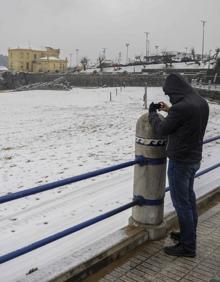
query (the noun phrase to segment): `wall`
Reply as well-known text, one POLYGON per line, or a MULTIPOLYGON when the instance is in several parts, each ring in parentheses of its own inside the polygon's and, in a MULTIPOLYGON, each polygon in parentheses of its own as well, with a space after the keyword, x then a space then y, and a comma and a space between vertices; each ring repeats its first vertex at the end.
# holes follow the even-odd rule
POLYGON ((210 90, 206 89, 195 88, 199 95, 204 96, 202 97, 210 98, 215 100, 220 101, 220 90, 212 90, 214 89, 210 90))
MULTIPOLYGON (((83 87, 116 87, 125 86, 143 86, 147 83, 148 86, 162 86, 167 75, 161 75, 155 74, 151 75, 143 74, 125 74, 121 73, 117 74, 108 74, 110 73, 102 74, 76 74, 42 73, 24 73, 24 72, 13 74, 7 71, 4 75, 4 82, 6 89, 13 89, 20 86, 40 82, 48 82, 57 78, 62 77, 72 85, 70 86, 83 87)), ((191 77, 188 76, 190 81, 191 77)))
POLYGON ((165 76, 161 75, 160 76, 156 75, 133 74, 125 74, 121 73, 117 74, 108 74, 110 73, 104 74, 68 74, 67 77, 68 80, 72 86, 85 87, 105 87, 124 86, 122 85, 129 86, 145 86, 146 82, 149 86, 160 86, 164 83, 165 76))
POLYGON ((44 57, 44 51, 28 49, 24 49, 18 48, 16 49, 9 49, 8 52, 9 65, 9 69, 12 70, 19 72, 23 72, 23 71, 27 72, 31 72, 33 71, 33 67, 32 65, 33 61, 42 57, 43 55, 44 57))
POLYGON ((65 72, 67 69, 67 60, 50 60, 52 59, 44 60, 41 59, 33 63, 33 71, 34 73, 45 72, 65 72))

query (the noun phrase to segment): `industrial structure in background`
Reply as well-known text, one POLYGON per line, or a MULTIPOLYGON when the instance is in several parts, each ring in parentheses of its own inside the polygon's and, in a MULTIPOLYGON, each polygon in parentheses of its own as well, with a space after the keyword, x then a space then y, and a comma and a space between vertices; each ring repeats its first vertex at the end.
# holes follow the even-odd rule
POLYGON ((21 48, 17 47, 19 48, 8 49, 8 64, 9 70, 19 72, 29 72, 33 73, 50 72, 65 72, 67 69, 67 59, 60 59, 59 57, 60 53, 60 49, 56 49, 49 47, 45 47, 45 50, 34 49, 30 48, 21 48))

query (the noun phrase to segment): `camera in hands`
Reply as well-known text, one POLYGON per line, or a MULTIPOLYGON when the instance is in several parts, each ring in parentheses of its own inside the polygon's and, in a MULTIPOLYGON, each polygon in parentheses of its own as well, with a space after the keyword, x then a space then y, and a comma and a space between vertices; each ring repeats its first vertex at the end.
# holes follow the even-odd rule
POLYGON ((158 110, 163 106, 159 103, 153 103, 153 105, 156 111, 157 110, 158 110))

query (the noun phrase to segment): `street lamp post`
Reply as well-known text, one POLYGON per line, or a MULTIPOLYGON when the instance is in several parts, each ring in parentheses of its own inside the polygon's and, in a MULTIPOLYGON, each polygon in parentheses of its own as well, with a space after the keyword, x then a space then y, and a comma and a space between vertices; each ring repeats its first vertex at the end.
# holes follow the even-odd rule
POLYGON ((79 49, 74 50, 76 51, 76 65, 78 65, 78 57, 79 49))
POLYGON ((146 36, 146 59, 147 61, 147 57, 149 56, 149 42, 148 35, 149 37, 149 32, 144 32, 146 36))
POLYGON ((201 20, 203 30, 202 37, 202 59, 203 61, 204 51, 204 43, 205 29, 205 25, 207 21, 203 20, 201 20))
POLYGON ((209 70, 210 68, 211 54, 212 50, 210 48, 209 53, 209 59, 208 57, 209 61, 208 68, 209 70))
POLYGON ((71 69, 72 65, 72 53, 69 54, 70 59, 69 66, 71 69))
POLYGON ((105 61, 106 57, 106 52, 107 48, 102 48, 103 50, 103 58, 105 61))
POLYGON ((156 52, 156 56, 158 56, 158 52, 159 46, 157 45, 155 46, 156 52))
POLYGON ((128 43, 124 44, 126 45, 126 50, 127 48, 126 53, 126 64, 128 64, 128 49, 130 44, 128 43))

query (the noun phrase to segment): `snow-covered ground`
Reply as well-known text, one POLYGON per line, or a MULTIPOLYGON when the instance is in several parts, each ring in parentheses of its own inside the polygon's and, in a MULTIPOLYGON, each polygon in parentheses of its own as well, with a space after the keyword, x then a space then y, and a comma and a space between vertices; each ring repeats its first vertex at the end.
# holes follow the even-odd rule
MULTIPOLYGON (((159 69, 157 70, 165 69, 163 70, 167 69, 165 65, 166 64, 151 64, 149 65, 143 65, 129 66, 121 67, 120 69, 116 69, 113 67, 107 67, 103 69, 103 72, 125 72, 123 71, 132 72, 141 72, 143 68, 144 69, 159 69)), ((203 63, 199 65, 195 63, 189 62, 181 62, 177 63, 173 63, 171 67, 168 67, 168 69, 205 69, 212 68, 213 66, 213 64, 205 63, 203 63)), ((89 69, 88 69, 84 72, 91 72, 95 71, 100 72, 100 68, 91 68, 89 69)))
MULTIPOLYGON (((1 114, 0 125, 0 170, 1 184, 0 195, 21 190, 119 163, 134 159, 134 148, 135 126, 137 118, 145 112, 143 108, 143 100, 144 88, 132 88, 118 89, 117 94, 114 88, 94 88, 86 89, 74 88, 70 91, 44 91, 8 92, 0 93, 0 110, 1 114), (112 102, 109 101, 110 91, 112 95, 112 102)), ((100 214, 129 202, 132 198, 133 168, 128 168, 88 180, 59 188, 0 205, 0 255, 10 252, 100 214)), ((20 281, 26 277, 32 277, 26 274, 32 268, 38 267, 38 271, 50 271, 50 265, 59 260, 65 262, 65 257, 111 233, 127 225, 131 209, 116 216, 8 262, 0 265, 0 282, 20 281)), ((218 169, 196 180, 197 195, 202 195, 220 184, 220 175, 218 169)), ((205 137, 214 136, 220 133, 220 105, 213 102, 210 105, 210 119, 205 137)), ((202 169, 219 162, 220 148, 220 142, 216 141, 204 146, 204 159, 202 169)), ((148 88, 148 96, 149 102, 167 100, 160 88, 148 88)), ((165 214, 173 209, 167 192, 165 204, 165 214)))

